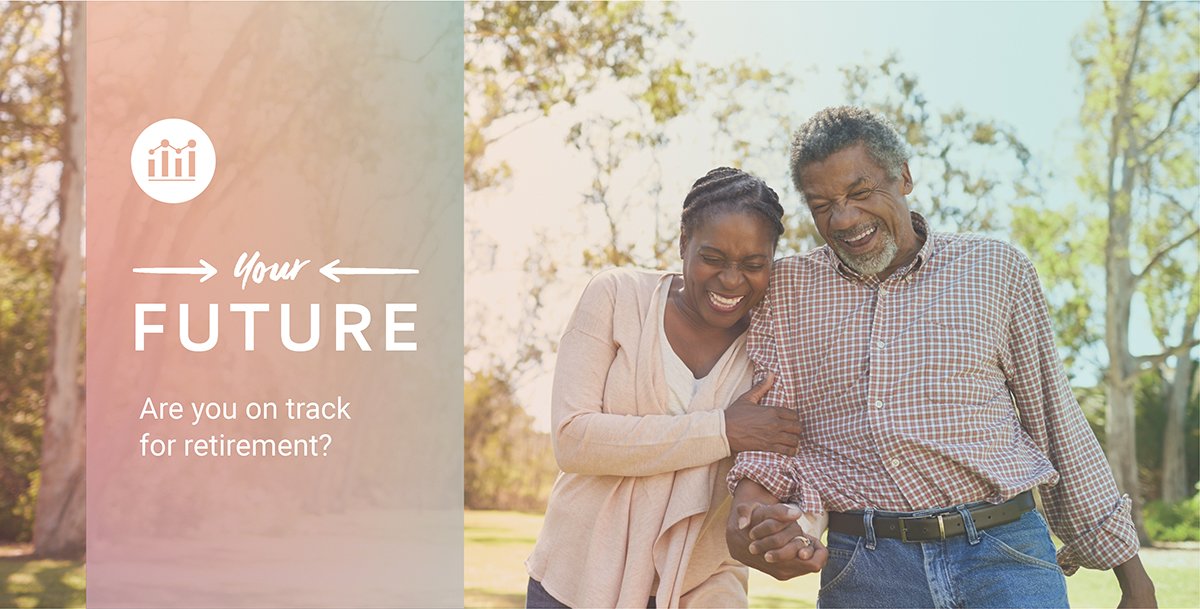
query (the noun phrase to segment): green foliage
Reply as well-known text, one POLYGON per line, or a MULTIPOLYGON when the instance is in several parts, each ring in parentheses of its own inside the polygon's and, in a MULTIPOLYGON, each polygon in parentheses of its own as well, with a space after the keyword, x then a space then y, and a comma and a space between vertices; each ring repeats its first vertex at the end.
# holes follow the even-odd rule
POLYGON ((533 419, 515 401, 510 384, 495 373, 475 373, 464 384, 464 505, 469 509, 543 510, 552 484, 557 474, 549 436, 532 430, 533 419))
MULTIPOLYGON (((1141 374, 1137 380, 1135 388, 1135 414, 1137 441, 1137 460, 1139 467, 1139 478, 1144 498, 1156 498, 1162 495, 1163 438, 1173 430, 1168 429, 1166 407, 1170 386, 1169 382, 1159 370, 1155 369, 1141 374)), ((1200 481, 1200 465, 1194 456, 1200 454, 1200 394, 1192 391, 1186 406, 1186 415, 1184 421, 1184 453, 1193 457, 1187 460, 1187 485, 1191 486, 1200 481)))
POLYGON ((39 607, 48 608, 85 608, 86 584, 86 570, 82 561, 55 560, 31 560, 23 556, 12 556, 0 545, 0 607, 12 607, 22 609, 39 607))
POLYGON ((31 535, 33 495, 40 458, 45 371, 48 364, 48 306, 52 282, 52 243, 49 238, 31 234, 13 225, 0 223, 0 540, 27 541, 31 535))
POLYGON ((1030 153, 1011 127, 985 117, 976 116, 961 108, 939 108, 921 89, 916 75, 905 69, 894 53, 876 65, 860 64, 842 67, 847 103, 868 106, 892 120, 911 148, 913 156, 910 166, 916 185, 911 199, 913 206, 928 218, 938 230, 993 231, 1006 223, 1000 212, 1009 206, 1039 194, 1041 187, 1029 171, 1030 153))
MULTIPOLYGON (((517 290, 526 295, 511 341, 516 356, 493 354, 486 370, 504 370, 505 396, 552 352, 560 325, 543 319, 545 301, 576 296, 562 293, 563 277, 611 265, 669 266, 675 263, 678 200, 662 189, 662 165, 675 146, 701 142, 714 158, 763 176, 787 200, 795 201, 782 159, 795 118, 789 98, 800 72, 774 72, 744 59, 711 66, 690 59, 688 29, 674 17, 672 5, 533 3, 488 3, 467 5, 466 71, 467 193, 500 185, 509 170, 499 158, 484 157, 490 145, 528 124, 558 125, 570 150, 592 161, 590 184, 581 184, 579 200, 561 202, 578 207, 584 223, 601 223, 608 231, 582 241, 568 226, 549 229, 528 252, 517 290)), ((1080 179, 1086 198, 1067 205, 1046 203, 1036 163, 1012 126, 928 98, 918 78, 895 57, 842 68, 847 102, 871 106, 894 121, 913 148, 914 206, 932 219, 935 228, 1010 234, 1034 260, 1049 296, 1058 339, 1068 350, 1068 371, 1094 378, 1108 366, 1094 357, 1105 345, 1104 279, 1110 227, 1100 208, 1127 165, 1132 187, 1123 200, 1134 207, 1131 254, 1139 297, 1151 312, 1151 330, 1166 349, 1190 334, 1183 322, 1197 317, 1200 306, 1197 227, 1197 97, 1194 92, 1200 51, 1198 4, 1106 5, 1073 49, 1084 76, 1080 179), (1131 50, 1127 27, 1140 10, 1149 18, 1129 102, 1118 103, 1121 68, 1131 50), (1106 156, 1118 108, 1126 108, 1113 162, 1106 156)), ((1163 434, 1161 377, 1139 392, 1136 420, 1146 488, 1153 494, 1163 434)), ((805 212, 789 213, 780 254, 804 250, 819 242, 805 212)), ((1103 441, 1109 401, 1104 386, 1078 389, 1090 421, 1103 441)), ((474 243, 492 238, 483 227, 467 227, 474 243)), ((1188 437, 1188 455, 1196 455, 1195 433, 1188 437)), ((478 339, 474 350, 487 351, 489 340, 478 339)), ((480 327, 497 326, 486 318, 480 327)))
MULTIPOLYGON (((1142 499, 1159 489, 1138 487, 1162 473, 1144 463, 1146 445, 1156 451, 1171 448, 1172 465, 1188 439, 1183 424, 1163 425, 1148 438, 1140 426, 1147 415, 1136 411, 1148 401, 1136 395, 1141 374, 1170 360, 1189 357, 1198 340, 1196 319, 1200 314, 1200 256, 1200 221, 1194 210, 1200 195, 1200 94, 1200 29, 1200 5, 1193 3, 1105 3, 1074 41, 1073 54, 1080 69, 1084 91, 1080 115, 1081 134, 1076 153, 1081 168, 1076 181, 1092 208, 1104 218, 1076 236, 1075 243, 1103 251, 1102 260, 1074 259, 1075 299, 1085 297, 1106 305, 1091 326, 1104 329, 1103 341, 1093 341, 1099 333, 1066 333, 1079 342, 1066 345, 1076 354, 1092 348, 1107 358, 1095 365, 1106 370, 1107 406, 1107 452, 1119 488, 1129 492, 1134 498, 1134 521, 1143 540, 1150 540, 1139 507, 1142 499), (1160 343, 1161 354, 1135 356, 1135 331, 1160 343), (1135 313, 1144 303, 1150 327, 1135 325, 1135 313)), ((1164 484, 1173 490, 1182 487, 1182 468, 1171 466, 1172 478, 1164 484)), ((1048 266, 1044 258, 1038 258, 1039 269, 1048 266)), ((1080 320, 1058 319, 1077 326, 1080 320)), ((1158 396, 1153 403, 1173 402, 1158 396)))
MULTIPOLYGON (((1156 369, 1141 373, 1135 385, 1135 417, 1137 458, 1142 495, 1148 498, 1161 497, 1163 455, 1162 448, 1164 436, 1170 431, 1167 426, 1166 400, 1170 389, 1169 383, 1160 370, 1156 369)), ((1107 449, 1105 429, 1107 397, 1105 387, 1101 385, 1092 387, 1075 387, 1074 392, 1094 433, 1102 446, 1107 449)), ((1200 394, 1194 391, 1194 385, 1186 408, 1184 444, 1186 455, 1200 455, 1200 394)), ((1200 482, 1200 462, 1193 458, 1187 461, 1187 482, 1189 486, 1200 482)))
POLYGON ((1104 218, 1086 213, 1076 205, 1071 204, 1060 209, 1037 205, 1017 205, 1012 208, 1011 237, 1034 262, 1048 299, 1053 303, 1050 310, 1059 344, 1068 347, 1065 362, 1068 373, 1079 373, 1081 351, 1100 341, 1104 333, 1103 321, 1097 317, 1097 300, 1094 293, 1095 286, 1102 281, 1098 274, 1103 262, 1103 242, 1091 237, 1103 230, 1104 218))
POLYGON ((1182 541, 1200 541, 1200 492, 1190 498, 1174 504, 1167 504, 1160 501, 1153 501, 1146 504, 1144 512, 1146 528, 1151 537, 1157 541, 1177 542, 1182 541))
POLYGON ((468 190, 480 190, 501 183, 511 170, 503 163, 489 166, 483 160, 488 146, 529 121, 548 116, 559 104, 572 105, 604 80, 634 81, 660 121, 666 119, 680 107, 679 97, 687 83, 679 80, 679 66, 668 64, 656 67, 647 55, 658 42, 671 35, 678 24, 669 6, 628 2, 538 2, 515 3, 487 1, 466 4, 464 85, 466 98, 464 179, 468 190))
MULTIPOLYGON (((572 230, 557 231, 529 252, 524 271, 529 297, 523 303, 522 320, 539 320, 543 294, 557 283, 559 267, 585 272, 611 266, 665 267, 676 263, 680 192, 664 198, 660 154, 687 136, 706 143, 718 164, 760 163, 773 169, 787 145, 787 92, 795 80, 789 75, 757 67, 741 60, 718 66, 696 62, 686 51, 691 38, 668 3, 477 2, 467 5, 465 47, 465 178, 469 206, 475 203, 470 194, 503 185, 513 169, 503 159, 487 156, 492 145, 525 126, 540 121, 564 124, 564 142, 591 162, 592 179, 575 202, 587 224, 599 223, 606 229, 599 238, 574 243, 572 230), (571 242, 571 257, 547 254, 564 242, 571 242)), ((514 379, 552 350, 557 330, 522 321, 514 323, 518 356, 503 358, 514 379)), ((485 227, 473 226, 468 206, 466 230, 473 248, 486 249, 493 238, 485 227)), ((770 172, 746 167, 770 179, 770 172)))
POLYGON ((40 171, 46 166, 59 160, 59 125, 63 121, 60 60, 58 52, 60 7, 50 3, 0 1, 0 73, 3 77, 3 85, 0 89, 0 221, 15 222, 28 228, 45 225, 55 208, 44 198, 33 194, 57 177, 40 171))
MULTIPOLYGON (((1153 336, 1165 347, 1192 339, 1188 326, 1200 313, 1200 221, 1195 202, 1200 199, 1200 98, 1200 27, 1200 5, 1193 3, 1162 3, 1128 4, 1104 4, 1103 13, 1089 23, 1074 45, 1074 56, 1082 71, 1085 91, 1080 117, 1085 134, 1076 151, 1082 167, 1077 182, 1087 195, 1107 208, 1109 222, 1096 222, 1079 232, 1075 242, 1095 251, 1107 240, 1115 250, 1110 255, 1115 262, 1133 267, 1133 288, 1146 300, 1153 336)), ((1077 258, 1076 273, 1082 275, 1105 264, 1102 257, 1077 258)), ((1080 296, 1097 298, 1083 281, 1074 286, 1080 296)))

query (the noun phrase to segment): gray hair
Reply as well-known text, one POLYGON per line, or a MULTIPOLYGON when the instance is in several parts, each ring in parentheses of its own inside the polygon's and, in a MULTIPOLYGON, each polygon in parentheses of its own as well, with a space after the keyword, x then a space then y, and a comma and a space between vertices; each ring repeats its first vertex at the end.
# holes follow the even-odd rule
POLYGON ((791 170, 793 183, 802 197, 801 172, 804 167, 813 163, 823 161, 838 151, 858 143, 864 144, 870 156, 886 173, 889 179, 895 180, 900 177, 903 164, 910 159, 910 149, 891 121, 881 115, 861 107, 851 106, 827 107, 818 112, 799 127, 794 134, 791 147, 791 170))

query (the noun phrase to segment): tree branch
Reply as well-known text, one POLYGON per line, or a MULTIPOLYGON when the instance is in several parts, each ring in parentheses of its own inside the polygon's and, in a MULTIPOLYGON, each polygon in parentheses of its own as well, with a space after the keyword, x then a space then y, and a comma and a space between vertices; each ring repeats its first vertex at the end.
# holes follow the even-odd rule
POLYGON ((1200 228, 1196 228, 1188 234, 1179 239, 1160 250, 1150 259, 1140 272, 1134 276, 1134 282, 1140 281, 1145 275, 1169 253, 1176 248, 1199 235, 1200 235, 1200 228))
POLYGON ((1164 198, 1169 203, 1179 210, 1185 213, 1189 219, 1194 212, 1194 209, 1184 205, 1177 197, 1168 192, 1152 188, 1150 191, 1153 195, 1164 198))
POLYGON ((1176 115, 1178 109, 1190 94, 1196 91, 1200 86, 1200 72, 1193 75, 1190 86, 1177 97, 1172 104, 1168 115, 1166 124, 1159 132, 1140 146, 1138 152, 1143 153, 1156 143, 1169 132, 1174 122, 1176 115))
POLYGON ((1193 338, 1177 346, 1166 351, 1153 355, 1137 356, 1133 358, 1135 372, 1131 375, 1122 380, 1125 383, 1130 383, 1135 379, 1137 375, 1146 370, 1160 364, 1168 358, 1173 356, 1184 357, 1193 348, 1200 345, 1200 338, 1193 338))
POLYGON ((485 138, 485 147, 493 144, 524 127, 529 125, 543 118, 543 116, 539 113, 533 115, 526 119, 516 123, 508 129, 500 133, 490 137, 485 138))

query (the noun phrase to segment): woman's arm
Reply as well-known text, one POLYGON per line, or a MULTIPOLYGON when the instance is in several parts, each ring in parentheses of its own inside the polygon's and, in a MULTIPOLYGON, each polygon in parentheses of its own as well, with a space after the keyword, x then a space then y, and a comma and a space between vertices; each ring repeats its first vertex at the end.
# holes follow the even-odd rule
POLYGON ((730 448, 726 439, 724 413, 720 411, 704 411, 678 415, 622 415, 602 412, 604 389, 617 347, 612 342, 577 329, 569 329, 560 342, 552 396, 552 413, 554 449, 559 466, 564 472, 596 475, 647 476, 712 463, 730 455, 730 448))
POLYGON ((794 455, 800 430, 795 411, 756 405, 772 384, 769 380, 752 388, 725 411, 701 411, 678 415, 622 415, 603 412, 605 388, 619 348, 614 337, 617 291, 627 276, 620 270, 599 274, 586 289, 559 345, 552 396, 553 443, 559 466, 565 472, 598 475, 645 476, 710 464, 740 450, 770 450, 794 455))

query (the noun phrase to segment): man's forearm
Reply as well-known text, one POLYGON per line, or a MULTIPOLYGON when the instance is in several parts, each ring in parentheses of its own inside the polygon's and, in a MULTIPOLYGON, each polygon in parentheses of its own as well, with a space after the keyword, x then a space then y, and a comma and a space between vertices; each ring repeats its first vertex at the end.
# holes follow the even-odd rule
POLYGON ((1150 608, 1157 607, 1155 592, 1153 584, 1139 558, 1136 554, 1133 558, 1112 569, 1118 581, 1123 594, 1118 608, 1150 608))

